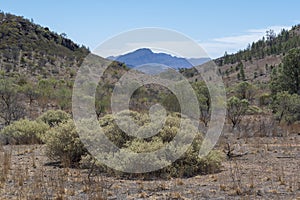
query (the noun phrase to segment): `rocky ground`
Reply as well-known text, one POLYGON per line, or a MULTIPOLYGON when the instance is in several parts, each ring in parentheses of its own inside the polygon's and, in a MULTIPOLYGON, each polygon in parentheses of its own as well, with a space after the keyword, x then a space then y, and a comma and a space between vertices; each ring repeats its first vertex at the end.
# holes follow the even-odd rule
MULTIPOLYGON (((51 163, 44 154, 44 146, 39 145, 27 146, 6 146, 2 147, 0 155, 1 168, 0 181, 0 199, 96 199, 285 199, 300 199, 300 135, 291 135, 286 137, 270 137, 258 138, 260 137, 242 139, 230 138, 231 143, 229 148, 233 149, 233 158, 224 161, 222 171, 216 174, 204 175, 183 179, 157 180, 126 180, 114 177, 110 177, 103 175, 89 176, 89 170, 83 169, 65 168, 61 168, 55 163, 51 163)), ((226 142, 218 146, 226 151, 226 142)))

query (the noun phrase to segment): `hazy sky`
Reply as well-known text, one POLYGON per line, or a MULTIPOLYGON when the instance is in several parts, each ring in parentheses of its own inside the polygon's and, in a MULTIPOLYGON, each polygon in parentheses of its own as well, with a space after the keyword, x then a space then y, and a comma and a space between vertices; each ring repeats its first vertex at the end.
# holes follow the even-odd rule
POLYGON ((70 1, 62 0, 59 1, 55 0, 0 0, 0 9, 5 12, 23 16, 30 19, 32 18, 34 22, 48 27, 52 30, 59 33, 66 33, 71 39, 80 44, 86 45, 92 50, 104 41, 122 32, 138 28, 149 27, 157 27, 170 29, 181 32, 196 41, 207 51, 209 56, 215 58, 223 55, 226 50, 230 53, 246 47, 247 44, 264 36, 267 29, 273 29, 278 32, 284 27, 287 28, 300 23, 300 1, 295 0, 285 1, 261 1, 256 0, 248 1, 244 1, 238 0, 234 1, 212 0, 208 1, 192 0, 188 1, 162 0, 109 0, 105 1, 97 0, 84 1, 74 0, 70 1))

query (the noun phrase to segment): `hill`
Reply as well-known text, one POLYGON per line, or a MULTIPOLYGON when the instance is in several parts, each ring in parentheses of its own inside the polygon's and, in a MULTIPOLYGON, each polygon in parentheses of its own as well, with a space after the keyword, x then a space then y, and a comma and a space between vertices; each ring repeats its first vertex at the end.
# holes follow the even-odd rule
MULTIPOLYGON (((216 59, 214 61, 219 67, 219 72, 222 76, 225 83, 227 87, 233 86, 243 81, 247 81, 256 85, 265 85, 269 83, 271 74, 273 69, 279 66, 282 62, 282 60, 288 51, 291 49, 300 47, 300 25, 295 25, 297 26, 293 26, 291 30, 287 30, 283 29, 277 36, 272 30, 267 31, 266 36, 256 42, 254 42, 245 49, 232 54, 228 54, 225 52, 224 56, 216 59), (242 68, 245 78, 241 79, 241 68, 242 68)), ((201 78, 197 73, 195 69, 184 69, 180 71, 186 76, 189 77, 191 81, 200 80, 201 78)))
MULTIPOLYGON (((0 100, 0 129, 2 124, 9 124, 10 122, 26 116, 28 118, 35 118, 43 112, 49 109, 62 109, 66 111, 71 112, 72 87, 76 74, 84 59, 90 52, 85 46, 77 44, 71 40, 67 38, 66 34, 58 34, 50 30, 46 27, 42 27, 23 17, 7 13, 0 13, 0 91, 1 95, 0 100)), ((120 62, 112 62, 111 66, 106 70, 102 81, 108 90, 128 68, 120 62)), ((107 94, 105 89, 102 94, 107 94)))
POLYGON ((59 76, 64 76, 80 65, 83 59, 90 51, 85 46, 81 46, 68 39, 65 34, 58 34, 49 30, 49 28, 40 26, 25 18, 6 13, 0 13, 0 69, 7 73, 12 72, 24 73, 32 77, 40 75, 44 77, 59 76))
POLYGON ((245 49, 241 50, 234 54, 230 54, 230 55, 225 52, 224 56, 215 60, 216 64, 220 67, 219 71, 222 75, 225 81, 228 85, 232 85, 241 81, 240 74, 240 70, 242 66, 245 74, 245 80, 256 84, 265 83, 269 82, 272 69, 277 67, 281 63, 283 58, 289 50, 300 47, 300 25, 296 25, 298 26, 293 26, 291 30, 287 30, 283 29, 277 36, 272 30, 267 31, 265 37, 256 42, 254 42, 245 49))

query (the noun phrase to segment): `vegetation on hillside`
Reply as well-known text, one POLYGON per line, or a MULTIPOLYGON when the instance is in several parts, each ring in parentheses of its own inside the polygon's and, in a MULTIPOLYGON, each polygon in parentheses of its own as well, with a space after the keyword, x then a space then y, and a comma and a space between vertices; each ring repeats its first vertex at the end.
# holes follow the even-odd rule
POLYGON ((67 38, 65 34, 58 34, 49 30, 49 28, 35 24, 27 19, 7 13, 0 13, 0 53, 1 57, 0 62, 0 69, 6 72, 23 72, 31 76, 38 75, 48 76, 51 74, 59 74, 61 69, 65 71, 70 70, 74 67, 78 67, 88 53, 90 52, 86 47, 78 45, 67 38))
POLYGON ((281 122, 282 121, 286 122, 290 124, 300 120, 300 50, 298 47, 297 49, 293 49, 289 51, 287 55, 284 57, 283 62, 279 67, 273 69, 270 85, 270 87, 273 97, 273 110, 277 119, 281 122))
POLYGON ((283 29, 277 36, 274 31, 275 30, 270 30, 266 32, 266 36, 258 41, 248 45, 248 46, 245 50, 241 50, 233 54, 228 54, 226 51, 224 56, 214 61, 220 66, 227 64, 232 64, 237 63, 243 61, 249 61, 257 59, 262 59, 266 57, 266 56, 283 54, 284 56, 290 49, 296 48, 300 46, 300 26, 293 26, 290 31, 283 29))

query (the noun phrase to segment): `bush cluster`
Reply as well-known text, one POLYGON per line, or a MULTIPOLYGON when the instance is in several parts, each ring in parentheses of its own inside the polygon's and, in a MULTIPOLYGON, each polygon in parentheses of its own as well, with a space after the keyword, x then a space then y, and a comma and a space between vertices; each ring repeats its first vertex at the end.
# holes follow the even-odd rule
MULTIPOLYGON (((190 132, 195 131, 187 119, 184 119, 186 123, 182 123, 179 114, 169 114, 166 119, 164 126, 160 129, 156 135, 148 138, 143 139, 130 136, 120 129, 114 119, 114 115, 107 115, 100 119, 99 121, 105 135, 117 146, 122 150, 125 149, 138 153, 146 153, 155 151, 170 143, 179 132, 181 124, 184 126, 183 131, 184 139, 188 140, 191 136, 190 132)), ((136 176, 151 177, 156 176, 164 178, 175 177, 189 177, 201 174, 212 173, 219 171, 220 169, 223 158, 223 154, 218 151, 211 151, 208 156, 200 158, 199 156, 199 152, 203 139, 202 133, 197 132, 192 144, 182 156, 170 165, 164 168, 154 172, 143 174, 128 174, 113 170, 96 161, 96 165, 100 171, 113 175, 128 176, 136 176)), ((152 126, 149 115, 131 111, 132 112, 121 112, 119 115, 123 126, 129 125, 128 120, 129 115, 134 122, 142 127, 137 132, 156 128, 152 126)), ((153 161, 160 162, 171 163, 172 157, 172 152, 176 151, 175 147, 170 147, 168 155, 167 151, 160 161, 155 157, 151 158, 147 157, 143 158, 145 163, 146 161, 150 165, 155 165, 163 163, 156 163, 153 161)), ((90 155, 84 155, 81 161, 82 166, 90 167, 91 163, 95 161, 90 155)), ((113 153, 105 155, 107 158, 114 156, 113 153)), ((128 162, 124 159, 126 163, 130 163, 130 159, 128 156, 128 162)), ((120 165, 123 163, 114 163, 120 165)))
POLYGON ((64 122, 52 128, 46 132, 46 138, 45 136, 44 141, 46 144, 46 155, 51 159, 56 160, 60 160, 64 166, 71 166, 79 162, 81 158, 81 156, 85 155, 87 152, 85 148, 80 139, 75 127, 74 121, 70 119, 70 120, 64 122))
POLYGON ((51 128, 52 127, 59 125, 59 124, 68 120, 71 119, 71 116, 67 113, 65 111, 59 110, 49 110, 41 115, 37 120, 43 121, 43 122, 48 124, 51 128))
POLYGON ((3 129, 0 133, 4 139, 4 143, 9 144, 14 144, 18 145, 23 144, 37 144, 42 143, 41 137, 42 139, 46 133, 46 131, 50 128, 47 124, 40 121, 31 121, 27 119, 21 119, 23 120, 16 121, 11 124, 3 129))
POLYGON ((45 143, 47 138, 48 133, 45 133, 52 128, 57 126, 61 123, 63 123, 72 118, 71 116, 65 112, 61 110, 49 110, 43 114, 35 120, 23 119, 14 122, 4 128, 0 133, 2 140, 3 138, 3 143, 8 144, 13 144, 17 145, 26 144, 38 144, 45 143))
MULTIPOLYGON (((188 119, 182 118, 176 113, 170 114, 166 117, 165 122, 162 127, 157 128, 151 121, 149 115, 131 111, 129 112, 122 112, 118 114, 122 126, 134 131, 129 127, 129 116, 139 127, 135 132, 139 134, 149 131, 154 131, 155 135, 144 139, 131 136, 124 132, 116 122, 114 115, 107 115, 99 119, 99 123, 106 137, 122 150, 128 150, 138 153, 149 153, 160 149, 169 144, 178 135, 180 130, 183 136, 182 141, 193 141, 192 145, 185 144, 180 147, 172 145, 169 145, 163 156, 159 160, 154 153, 152 157, 146 157, 142 159, 150 165, 171 164, 164 168, 154 172, 143 174, 143 177, 151 177, 156 176, 164 178, 175 177, 188 177, 200 174, 219 172, 223 156, 219 151, 212 151, 208 156, 199 158, 199 151, 203 141, 203 137, 201 133, 196 130, 188 119), (182 154, 180 158, 174 161, 174 152, 184 150, 188 150, 182 154), (193 131, 195 135, 191 134, 193 131)), ((46 155, 51 159, 59 161, 65 166, 77 166, 78 163, 86 167, 90 167, 95 160, 88 152, 81 140, 82 139, 94 141, 100 138, 97 131, 95 135, 89 135, 85 138, 80 138, 74 123, 72 119, 68 119, 69 115, 61 111, 49 111, 42 115, 35 121, 30 121, 26 119, 15 122, 1 131, 1 134, 6 137, 7 143, 14 144, 20 144, 45 143, 46 147, 46 155)), ((95 161, 97 167, 100 171, 111 175, 132 176, 139 176, 142 174, 126 174, 109 168, 103 164, 95 161)), ((106 153, 108 159, 114 156, 110 148, 106 153)), ((136 165, 136 163, 131 163, 129 156, 124 162, 136 165)), ((104 143, 99 149, 106 149, 104 143)), ((121 166, 123 163, 114 163, 121 166)), ((104 153, 101 150, 97 152, 104 153)))

